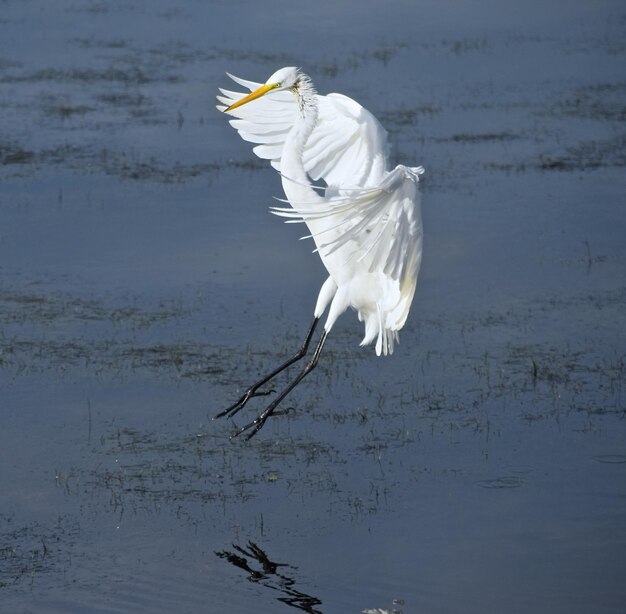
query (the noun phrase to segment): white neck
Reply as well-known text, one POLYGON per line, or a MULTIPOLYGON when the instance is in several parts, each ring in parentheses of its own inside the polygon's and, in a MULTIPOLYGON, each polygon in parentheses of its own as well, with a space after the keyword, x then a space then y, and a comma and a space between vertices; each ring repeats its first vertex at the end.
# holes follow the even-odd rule
POLYGON ((313 204, 322 198, 310 186, 310 181, 303 165, 303 151, 306 143, 317 122, 318 110, 317 95, 308 77, 303 76, 294 90, 299 109, 299 117, 286 138, 281 159, 282 185, 288 200, 296 206, 300 203, 313 204))
MULTIPOLYGON (((303 165, 303 152, 307 141, 317 122, 318 112, 317 94, 308 80, 303 89, 302 84, 295 93, 298 100, 300 114, 298 119, 286 138, 281 159, 282 186, 286 196, 291 205, 300 212, 313 209, 326 204, 325 198, 311 187, 311 183, 303 165)), ((304 219, 306 224, 318 248, 320 257, 331 276, 334 280, 341 273, 334 264, 335 260, 326 256, 321 248, 320 242, 332 240, 333 234, 328 225, 333 225, 337 222, 325 215, 319 219, 313 216, 304 219)))

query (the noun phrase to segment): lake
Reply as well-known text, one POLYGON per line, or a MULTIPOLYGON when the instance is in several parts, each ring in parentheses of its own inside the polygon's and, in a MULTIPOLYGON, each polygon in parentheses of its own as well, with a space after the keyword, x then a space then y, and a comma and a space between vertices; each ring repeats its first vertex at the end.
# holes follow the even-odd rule
POLYGON ((3 0, 0 7, 0 599, 5 612, 270 612, 351 613, 623 612, 626 593, 626 8, 621 2, 345 1, 306 3, 272 1, 3 0), (270 402, 261 396, 232 420, 212 420, 256 379, 288 357, 303 340, 325 272, 310 241, 298 241, 303 229, 268 214, 282 192, 278 174, 257 157, 215 108, 218 87, 235 88, 225 72, 263 83, 278 67, 300 65, 322 94, 341 91, 370 109, 388 130, 393 164, 423 165, 424 256, 413 307, 393 357, 377 358, 372 347, 358 347, 364 331, 353 312, 344 313, 330 335, 318 367, 282 404, 282 410, 250 441, 229 436, 270 402))

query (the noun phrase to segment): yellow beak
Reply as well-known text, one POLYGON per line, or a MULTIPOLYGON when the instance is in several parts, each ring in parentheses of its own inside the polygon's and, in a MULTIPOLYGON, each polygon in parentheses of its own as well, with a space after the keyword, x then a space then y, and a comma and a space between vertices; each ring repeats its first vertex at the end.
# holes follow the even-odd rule
POLYGON ((264 95, 268 92, 281 86, 278 82, 273 84, 267 84, 260 87, 243 98, 238 101, 234 103, 224 110, 224 112, 228 112, 247 103, 256 99, 264 95))

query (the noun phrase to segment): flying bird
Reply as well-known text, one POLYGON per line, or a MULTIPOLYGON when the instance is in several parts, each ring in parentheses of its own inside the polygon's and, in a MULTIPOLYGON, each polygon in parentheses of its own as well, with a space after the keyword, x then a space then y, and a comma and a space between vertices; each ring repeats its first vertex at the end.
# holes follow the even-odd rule
POLYGON ((253 421, 239 429, 234 436, 247 432, 248 440, 259 431, 281 402, 317 364, 328 335, 337 319, 350 306, 365 325, 364 346, 374 341, 377 356, 391 354, 410 309, 421 263, 423 234, 418 183, 424 168, 399 165, 389 171, 387 133, 375 117, 358 103, 343 94, 318 95, 308 76, 296 67, 284 67, 273 74, 263 85, 226 74, 247 92, 238 92, 220 89, 217 109, 233 117, 230 122, 244 140, 254 143, 253 152, 262 159, 267 159, 280 175, 287 206, 271 207, 271 212, 292 222, 303 222, 315 244, 317 252, 329 274, 318 295, 313 319, 302 344, 294 355, 247 389, 235 403, 214 417, 233 416, 243 408, 251 398, 272 393, 259 390, 279 373, 305 356, 319 321, 328 307, 328 312, 321 336, 310 359, 299 373, 253 421))

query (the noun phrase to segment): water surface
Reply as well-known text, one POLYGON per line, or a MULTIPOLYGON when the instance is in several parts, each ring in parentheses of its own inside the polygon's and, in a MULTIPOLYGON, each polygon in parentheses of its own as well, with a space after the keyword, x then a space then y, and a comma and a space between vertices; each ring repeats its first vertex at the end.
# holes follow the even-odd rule
MULTIPOLYGON (((358 612, 375 608, 405 612, 617 612, 623 610, 626 563, 625 282, 625 12, 620 3, 411 2, 310 4, 233 2, 0 2, 0 384, 2 398, 0 420, 0 598, 7 612, 49 612, 358 612), (353 313, 340 318, 317 370, 284 404, 288 414, 275 418, 250 442, 229 439, 235 424, 210 420, 250 382, 289 354, 305 334, 324 271, 297 229, 267 214, 274 195, 280 195, 280 178, 243 143, 213 106, 216 89, 228 85, 225 70, 259 82, 283 65, 302 65, 321 92, 338 91, 354 97, 378 116, 389 132, 396 162, 424 165, 424 261, 413 309, 393 358, 382 359, 357 346, 363 332, 353 313)), ((241 425, 263 406, 261 398, 236 423, 241 425)))

